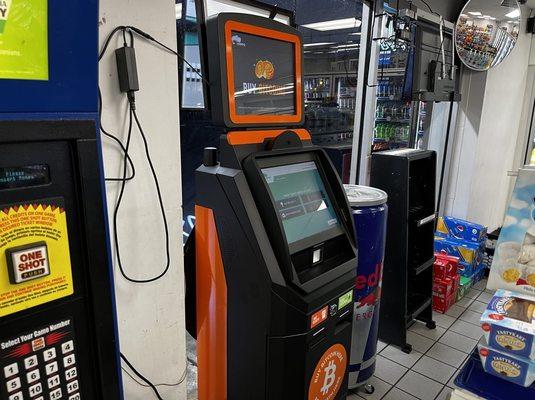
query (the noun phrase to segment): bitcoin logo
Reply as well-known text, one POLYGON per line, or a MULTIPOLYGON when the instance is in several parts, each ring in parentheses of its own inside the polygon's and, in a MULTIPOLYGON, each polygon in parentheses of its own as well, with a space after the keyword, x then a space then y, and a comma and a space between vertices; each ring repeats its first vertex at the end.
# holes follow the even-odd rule
POLYGON ((336 344, 328 349, 319 360, 313 373, 310 384, 308 400, 334 400, 336 397, 344 381, 347 365, 347 353, 345 347, 340 344, 336 344))
POLYGON ((260 60, 256 63, 255 68, 255 74, 258 79, 263 78, 267 80, 273 79, 275 71, 274 65, 271 62, 267 60, 263 61, 264 60, 260 60))
POLYGON ((336 376, 336 368, 337 368, 333 361, 331 360, 328 366, 324 369, 325 373, 325 377, 323 386, 321 389, 322 394, 326 395, 331 387, 335 382, 336 376))

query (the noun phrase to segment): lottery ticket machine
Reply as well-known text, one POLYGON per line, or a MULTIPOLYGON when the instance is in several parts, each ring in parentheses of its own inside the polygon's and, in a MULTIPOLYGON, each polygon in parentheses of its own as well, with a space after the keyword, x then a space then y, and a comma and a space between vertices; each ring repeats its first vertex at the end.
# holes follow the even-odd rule
POLYGON ((118 400, 122 398, 114 298, 107 227, 98 125, 97 85, 98 5, 95 0, 66 2, 49 0, 47 13, 42 1, 8 2, 10 15, 0 38, 3 46, 13 45, 22 55, 10 72, 21 74, 21 79, 8 79, 4 64, 12 61, 3 52, 0 70, 0 234, 0 400, 118 400), (23 40, 33 41, 40 37, 48 43, 39 57, 34 53, 26 54, 24 46, 16 47, 23 40), (19 36, 17 41, 12 41, 11 32, 19 36), (25 13, 33 14, 31 18, 24 18, 25 13))
POLYGON ((220 149, 205 148, 204 163, 196 172, 196 230, 186 247, 187 267, 188 329, 197 339, 199 400, 299 399, 320 400, 345 399, 347 392, 348 360, 352 330, 353 296, 357 257, 351 213, 344 190, 338 176, 324 151, 312 145, 309 133, 300 127, 303 122, 302 49, 300 33, 293 28, 269 19, 249 15, 225 13, 207 21, 207 36, 209 47, 209 76, 214 120, 228 129, 221 138, 220 149))

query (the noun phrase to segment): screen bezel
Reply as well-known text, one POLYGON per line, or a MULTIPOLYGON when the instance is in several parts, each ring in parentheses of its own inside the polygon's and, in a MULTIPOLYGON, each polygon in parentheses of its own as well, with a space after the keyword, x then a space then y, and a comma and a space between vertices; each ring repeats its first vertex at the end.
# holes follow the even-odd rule
POLYGON ((239 124, 276 124, 293 123, 297 124, 302 121, 303 109, 302 72, 301 40, 299 36, 293 34, 233 20, 229 20, 225 22, 225 55, 227 76, 229 116, 232 123, 239 124), (270 39, 278 40, 294 44, 295 96, 295 113, 284 115, 260 115, 256 114, 242 115, 238 114, 236 110, 234 82, 234 63, 232 41, 232 32, 240 32, 270 39))
POLYGON ((339 206, 337 202, 327 177, 320 161, 314 153, 305 153, 261 158, 256 160, 257 167, 263 184, 262 190, 264 196, 270 200, 272 217, 275 217, 278 223, 280 233, 289 251, 290 255, 298 253, 304 250, 318 245, 335 237, 345 234, 343 227, 343 218, 338 209, 339 206), (329 229, 304 238, 289 244, 282 220, 274 205, 275 200, 268 183, 263 174, 262 169, 281 166, 299 164, 311 161, 315 163, 336 216, 338 220, 338 224, 329 229))

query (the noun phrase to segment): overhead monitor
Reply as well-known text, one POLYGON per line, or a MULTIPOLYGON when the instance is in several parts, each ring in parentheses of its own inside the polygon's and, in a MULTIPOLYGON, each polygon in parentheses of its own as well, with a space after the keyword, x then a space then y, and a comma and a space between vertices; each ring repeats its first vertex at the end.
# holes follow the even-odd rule
POLYGON ((221 14, 215 19, 209 20, 207 24, 212 106, 213 118, 228 127, 277 126, 301 125, 303 121, 302 52, 302 43, 299 32, 290 26, 271 20, 250 15, 240 14, 221 14))

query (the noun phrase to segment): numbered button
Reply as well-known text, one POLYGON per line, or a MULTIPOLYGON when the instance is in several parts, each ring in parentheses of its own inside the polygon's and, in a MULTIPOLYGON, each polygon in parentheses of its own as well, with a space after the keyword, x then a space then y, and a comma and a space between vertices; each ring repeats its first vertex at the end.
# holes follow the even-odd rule
POLYGON ((14 363, 5 367, 4 368, 4 377, 6 378, 10 378, 18 374, 19 372, 19 368, 17 363, 14 363))
POLYGON ((21 388, 21 379, 17 377, 17 378, 11 380, 7 382, 7 392, 10 393, 11 393, 21 388))
POLYGON ((45 400, 43 396, 41 396, 39 397, 32 400, 45 400))
POLYGON ((24 360, 24 363, 26 370, 29 370, 34 368, 38 366, 38 362, 37 357, 36 355, 29 357, 24 360))
POLYGON ((71 380, 77 377, 77 369, 78 368, 74 367, 65 372, 65 376, 67 381, 71 380))
POLYGON ((40 373, 39 369, 35 369, 35 370, 28 372, 26 376, 27 376, 27 380, 28 384, 34 383, 40 379, 40 373))
POLYGON ((59 375, 56 375, 48 379, 48 388, 51 389, 52 389, 60 385, 60 379, 59 375))
POLYGON ((23 393, 21 392, 17 392, 17 393, 10 395, 8 399, 11 400, 24 400, 23 393))
POLYGON ((61 345, 63 355, 71 352, 74 351, 74 344, 73 340, 69 340, 71 341, 66 342, 61 345))
POLYGON ((78 393, 70 396, 69 395, 69 400, 81 400, 81 395, 78 393))
POLYGON ((52 362, 54 363, 50 363, 45 366, 46 374, 48 376, 58 372, 58 362, 52 362))
POLYGON ((76 380, 72 382, 67 384, 67 392, 70 394, 75 392, 79 390, 79 384, 77 380, 76 380))
POLYGON ((56 350, 55 348, 51 348, 46 350, 43 352, 43 358, 45 362, 48 362, 56 358, 56 350))
POLYGON ((63 362, 64 367, 66 368, 70 367, 74 365, 76 361, 75 359, 75 355, 73 354, 71 354, 70 356, 64 357, 63 362))
POLYGON ((34 397, 43 393, 43 388, 41 383, 37 383, 39 384, 34 385, 29 388, 29 392, 31 397, 34 397))
POLYGON ((62 396, 62 392, 61 388, 59 388, 55 390, 51 392, 50 392, 49 396, 50 400, 59 400, 62 396))

